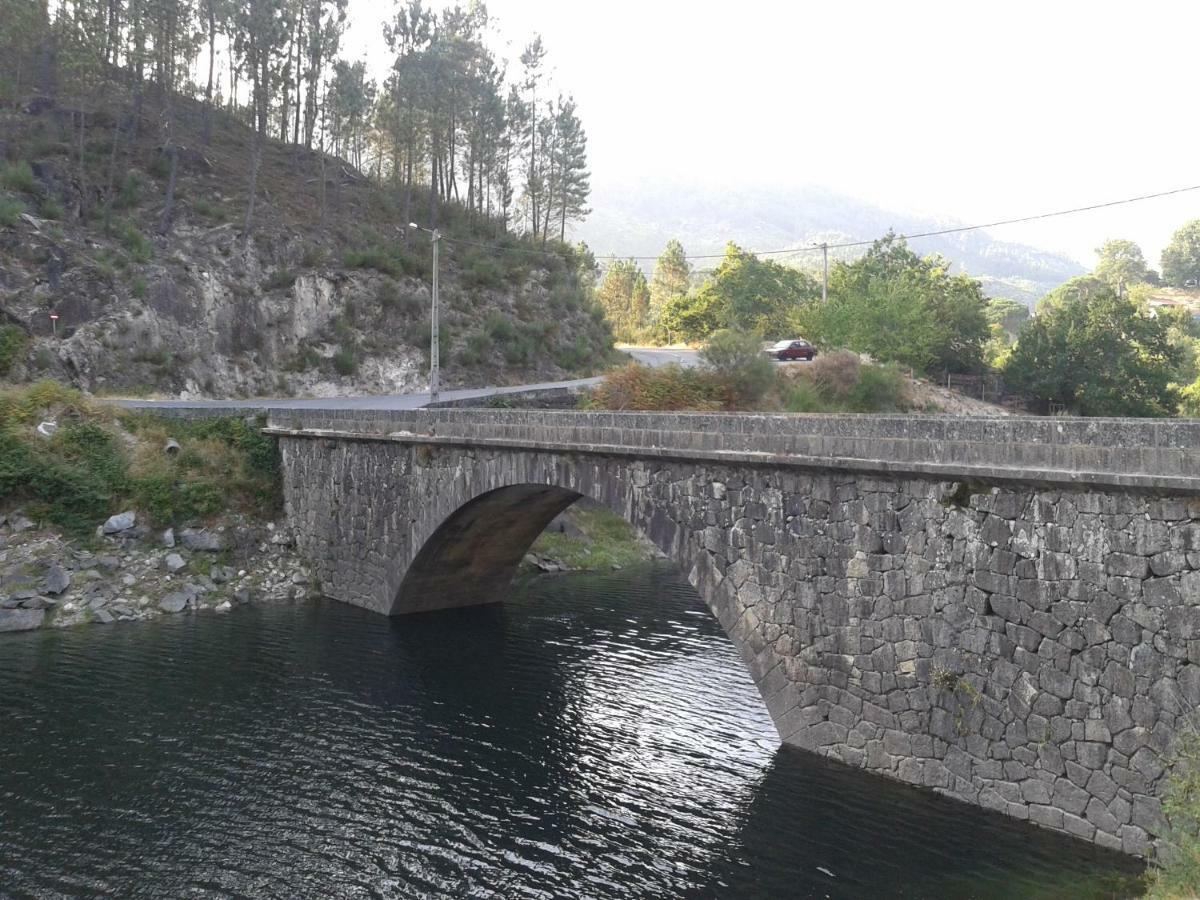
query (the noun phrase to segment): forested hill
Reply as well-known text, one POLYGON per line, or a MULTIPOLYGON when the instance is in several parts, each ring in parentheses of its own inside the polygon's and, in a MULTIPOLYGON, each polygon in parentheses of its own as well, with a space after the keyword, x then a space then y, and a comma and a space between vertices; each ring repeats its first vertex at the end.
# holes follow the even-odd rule
POLYGON ((538 71, 544 52, 538 40, 527 48, 522 67, 542 93, 505 85, 498 61, 477 38, 485 24, 473 7, 432 16, 415 3, 401 6, 394 73, 382 87, 368 82, 361 67, 336 60, 337 0, 303 0, 281 6, 257 0, 222 5, 130 0, 74 0, 48 19, 40 2, 0 1, 0 381, 53 376, 93 391, 191 396, 314 395, 423 390, 427 384, 432 226, 441 230, 441 361, 447 386, 524 383, 592 373, 610 363, 613 336, 590 296, 595 263, 556 239, 587 200, 586 142, 570 101, 556 100, 538 71), (231 97, 205 89, 209 47, 242 85, 231 97), (323 30, 320 48, 302 37, 315 22, 323 30), (221 12, 214 26, 201 12, 221 12))
MULTIPOLYGON (((671 237, 680 240, 689 254, 721 254, 728 240, 752 250, 800 246, 811 243, 874 240, 892 229, 899 233, 918 233, 962 224, 894 213, 850 197, 817 188, 720 191, 687 187, 667 182, 597 186, 592 197, 593 214, 575 230, 597 255, 611 254, 656 257, 671 237)), ((1038 298, 1070 278, 1083 273, 1083 267, 1063 255, 996 240, 983 230, 914 240, 910 244, 917 253, 940 253, 955 264, 955 271, 964 271, 982 281, 989 296, 1012 298, 1032 305, 1038 298)), ((803 253, 790 258, 795 265, 819 266, 819 254, 803 253)), ((835 252, 830 255, 849 260, 865 249, 835 252)), ((642 263, 649 270, 653 265, 652 259, 642 263)))

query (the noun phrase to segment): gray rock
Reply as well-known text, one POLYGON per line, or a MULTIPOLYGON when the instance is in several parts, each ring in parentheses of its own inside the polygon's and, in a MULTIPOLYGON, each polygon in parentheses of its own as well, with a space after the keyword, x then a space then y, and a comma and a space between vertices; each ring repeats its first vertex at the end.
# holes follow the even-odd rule
POLYGON ((233 596, 234 600, 241 604, 249 603, 252 595, 250 589, 245 587, 242 587, 235 590, 233 596))
POLYGON ((113 571, 121 567, 121 560, 117 557, 109 555, 105 555, 97 557, 96 562, 102 568, 109 571, 113 571))
POLYGON ((10 530, 14 533, 20 533, 26 531, 31 530, 35 527, 35 523, 31 520, 23 515, 17 514, 9 519, 9 523, 10 530))
POLYGON ((40 596, 20 601, 20 607, 24 609, 46 609, 56 606, 56 601, 48 597, 40 596))
POLYGON ((184 547, 189 550, 203 552, 217 552, 224 549, 224 541, 221 535, 207 530, 184 529, 181 533, 180 537, 184 547))
POLYGON ((163 611, 169 613, 178 613, 183 611, 187 607, 188 601, 188 594, 181 592, 172 592, 163 597, 159 603, 159 608, 163 611))
POLYGON ((108 610, 102 609, 94 611, 93 620, 101 624, 109 624, 114 621, 114 617, 108 610))
POLYGON ((70 587, 72 579, 70 573, 59 564, 54 562, 50 567, 45 578, 43 587, 46 594, 59 595, 63 593, 70 587))
POLYGON ((0 632, 11 632, 33 630, 41 627, 45 618, 45 611, 41 609, 32 610, 24 609, 16 609, 14 610, 0 610, 0 632))
POLYGON ((161 534, 161 540, 164 547, 169 548, 174 548, 176 545, 176 540, 174 530, 173 528, 169 528, 161 534))
POLYGON ((184 559, 177 553, 169 553, 164 560, 164 564, 169 571, 173 573, 181 571, 186 565, 184 559))
POLYGON ((136 514, 132 511, 128 511, 111 516, 103 525, 103 534, 118 534, 133 528, 136 523, 136 514))
POLYGON ((211 572, 211 578, 214 583, 219 584, 226 583, 232 580, 236 576, 236 572, 232 567, 224 566, 213 566, 211 572))

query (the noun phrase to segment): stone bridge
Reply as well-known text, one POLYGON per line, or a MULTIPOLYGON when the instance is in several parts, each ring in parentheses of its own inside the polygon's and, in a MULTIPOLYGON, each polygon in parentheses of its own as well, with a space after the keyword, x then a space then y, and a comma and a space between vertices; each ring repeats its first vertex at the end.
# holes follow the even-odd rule
POLYGON ((528 546, 556 514, 584 495, 625 516, 679 566, 732 639, 762 694, 783 742, 1131 853, 1145 853, 1165 826, 1159 799, 1175 735, 1200 700, 1200 422, 1076 419, 664 414, 449 409, 402 412, 273 410, 268 430, 280 438, 287 508, 300 543, 328 596, 390 615, 500 600, 528 546))

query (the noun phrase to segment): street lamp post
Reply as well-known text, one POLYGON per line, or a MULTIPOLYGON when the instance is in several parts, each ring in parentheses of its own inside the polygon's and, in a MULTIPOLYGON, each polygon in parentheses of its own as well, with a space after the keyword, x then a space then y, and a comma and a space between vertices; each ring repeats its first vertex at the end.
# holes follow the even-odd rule
POLYGON ((439 396, 440 356, 439 349, 439 247, 441 236, 439 230, 423 228, 415 223, 409 223, 410 228, 426 231, 431 235, 432 247, 432 281, 430 355, 430 402, 437 402, 439 396))

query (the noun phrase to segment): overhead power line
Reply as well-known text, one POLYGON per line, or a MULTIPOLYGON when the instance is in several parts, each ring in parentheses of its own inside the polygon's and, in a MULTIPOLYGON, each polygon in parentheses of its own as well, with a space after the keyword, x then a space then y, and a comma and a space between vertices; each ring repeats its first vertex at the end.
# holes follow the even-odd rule
MULTIPOLYGON (((1200 184, 1062 210, 1000 220, 979 224, 953 227, 911 234, 897 235, 907 240, 967 232, 1008 225, 1024 223, 1092 211, 1200 190, 1200 184)), ((875 239, 834 243, 812 244, 788 248, 754 251, 749 251, 759 256, 781 255, 862 247, 875 243, 875 239)), ((448 243, 501 251, 546 256, 557 256, 554 252, 535 248, 517 247, 453 238, 443 237, 448 243)), ((594 258, 607 261, 630 260, 637 261, 656 260, 659 256, 648 256, 605 254, 594 258)), ((713 254, 685 255, 688 260, 724 259, 725 253, 713 254)))

